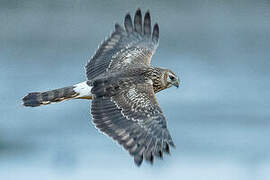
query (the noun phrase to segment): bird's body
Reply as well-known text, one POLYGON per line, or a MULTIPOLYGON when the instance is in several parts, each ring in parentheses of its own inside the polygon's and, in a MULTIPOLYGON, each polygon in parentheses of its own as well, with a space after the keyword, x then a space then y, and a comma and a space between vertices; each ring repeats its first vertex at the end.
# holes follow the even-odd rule
POLYGON ((104 41, 86 66, 87 81, 71 86, 50 91, 30 93, 23 98, 23 105, 33 107, 52 103, 70 99, 92 99, 91 112, 93 117, 93 121, 97 128, 117 141, 133 156, 136 164, 140 165, 144 159, 153 163, 153 156, 162 157, 163 152, 169 153, 169 146, 175 146, 167 128, 167 123, 155 97, 155 93, 170 87, 173 85, 179 87, 179 81, 176 75, 170 70, 157 67, 150 67, 150 61, 158 44, 159 34, 159 29, 156 23, 152 33, 150 15, 148 11, 145 15, 143 22, 141 12, 138 8, 136 12, 133 24, 128 13, 125 18, 125 30, 118 24, 115 25, 115 29, 109 38, 104 41))
POLYGON ((138 84, 141 84, 146 83, 152 85, 153 87, 154 92, 156 93, 164 89, 166 86, 165 82, 163 80, 163 72, 167 70, 156 67, 148 67, 146 68, 133 68, 126 70, 103 74, 92 80, 87 82, 89 86, 91 86, 95 87, 92 91, 95 95, 100 96, 101 94, 104 95, 113 95, 118 93, 123 89, 134 86, 138 84), (104 91, 104 92, 100 94, 99 91, 104 91))

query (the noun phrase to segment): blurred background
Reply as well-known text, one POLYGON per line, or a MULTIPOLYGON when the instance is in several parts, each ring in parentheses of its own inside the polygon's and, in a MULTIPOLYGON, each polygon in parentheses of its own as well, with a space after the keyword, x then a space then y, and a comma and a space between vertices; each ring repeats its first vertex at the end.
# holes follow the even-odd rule
POLYGON ((6 180, 13 179, 66 179, 166 179, 196 179, 215 180, 219 179, 242 180, 263 180, 270 179, 270 145, 269 141, 270 131, 270 84, 270 0, 214 0, 165 1, 161 0, 144 1, 130 0, 103 1, 95 0, 26 0, 0 0, 0 167, 0 179, 6 180), (78 83, 85 80, 84 66, 102 40, 112 31, 116 21, 122 23, 126 12, 134 13, 139 6, 143 12, 150 9, 153 22, 158 22, 160 26, 160 45, 152 60, 152 65, 170 68, 180 76, 182 84, 179 89, 171 88, 156 95, 167 119, 169 128, 176 145, 169 156, 164 156, 164 160, 155 160, 154 165, 144 163, 138 169, 129 154, 109 138, 98 132, 91 122, 89 101, 77 100, 35 108, 28 108, 21 106, 21 99, 27 92, 48 90, 78 83))

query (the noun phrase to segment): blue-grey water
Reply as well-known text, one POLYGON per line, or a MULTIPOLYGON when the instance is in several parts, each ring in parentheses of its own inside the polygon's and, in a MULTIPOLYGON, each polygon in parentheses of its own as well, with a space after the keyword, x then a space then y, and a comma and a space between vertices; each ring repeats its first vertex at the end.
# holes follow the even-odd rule
POLYGON ((207 0, 176 1, 129 1, 119 0, 115 1, 81 0, 70 1, 58 0, 30 0, 26 1, 14 0, 0 0, 0 174, 0 180, 27 179, 107 179, 188 179, 218 180, 222 179, 239 180, 263 180, 270 179, 270 82, 270 0, 211 1, 207 0), (82 100, 76 100, 35 108, 22 107, 20 100, 27 92, 47 90, 74 84, 85 80, 84 65, 95 51, 98 45, 111 32, 115 22, 122 22, 126 12, 134 13, 139 6, 144 11, 150 9, 153 20, 160 23, 160 45, 152 60, 152 65, 170 68, 179 75, 182 83, 180 89, 172 88, 157 94, 158 100, 167 118, 169 129, 176 145, 169 156, 165 156, 163 160, 156 160, 153 166, 144 162, 140 169, 134 165, 133 160, 121 147, 97 131, 91 123, 90 110, 90 102, 82 100))

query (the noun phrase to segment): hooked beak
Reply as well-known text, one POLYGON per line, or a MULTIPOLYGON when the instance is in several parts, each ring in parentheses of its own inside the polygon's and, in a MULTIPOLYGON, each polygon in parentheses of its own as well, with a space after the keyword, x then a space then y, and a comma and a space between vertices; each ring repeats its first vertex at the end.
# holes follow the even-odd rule
POLYGON ((178 88, 180 84, 179 78, 178 77, 176 81, 174 81, 173 85, 178 88))

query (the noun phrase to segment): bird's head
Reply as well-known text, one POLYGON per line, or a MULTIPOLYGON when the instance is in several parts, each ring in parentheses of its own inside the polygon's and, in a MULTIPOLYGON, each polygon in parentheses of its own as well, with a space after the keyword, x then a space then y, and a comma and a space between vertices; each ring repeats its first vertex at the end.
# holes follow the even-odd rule
POLYGON ((168 88, 172 86, 174 86, 178 88, 180 84, 179 78, 175 75, 175 73, 168 69, 166 69, 164 73, 163 79, 164 81, 165 86, 168 88))
POLYGON ((158 68, 148 68, 151 70, 147 72, 149 72, 152 79, 154 91, 156 93, 160 91, 172 87, 170 86, 175 86, 178 88, 180 83, 179 79, 176 75, 175 73, 168 69, 158 68))

